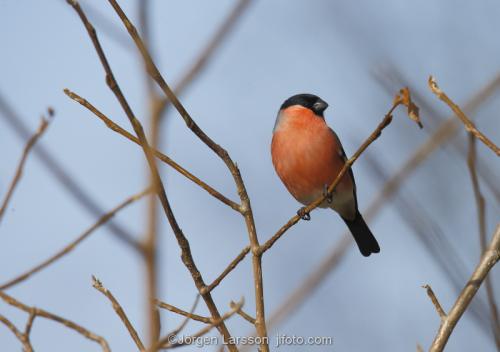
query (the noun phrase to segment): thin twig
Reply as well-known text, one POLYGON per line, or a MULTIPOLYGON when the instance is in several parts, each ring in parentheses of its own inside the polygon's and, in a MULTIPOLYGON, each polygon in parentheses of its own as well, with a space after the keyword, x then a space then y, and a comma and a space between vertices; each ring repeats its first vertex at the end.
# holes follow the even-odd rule
POLYGON ((239 263, 244 259, 249 252, 250 250, 250 246, 248 245, 242 250, 238 256, 233 259, 233 260, 224 270, 212 283, 207 286, 206 287, 204 291, 211 292, 214 288, 218 286, 223 279, 233 270, 234 270, 239 263))
POLYGON ((36 312, 34 308, 30 313, 28 319, 26 323, 25 328, 24 334, 29 337, 31 330, 33 326, 34 321, 36 317, 36 312))
POLYGON ((28 352, 26 351, 32 352, 33 350, 31 346, 27 340, 26 339, 26 335, 21 332, 11 321, 4 316, 0 314, 0 322, 4 324, 16 337, 23 346, 23 352, 28 352))
POLYGON ((468 282, 457 299, 454 305, 449 312, 446 317, 441 323, 437 334, 430 348, 429 352, 438 352, 443 350, 452 332, 462 315, 469 305, 485 278, 493 267, 500 259, 500 224, 498 224, 489 246, 483 254, 481 259, 468 282))
POLYGON ((23 339, 23 335, 15 325, 9 320, 4 316, 0 314, 0 322, 1 322, 16 336, 18 340, 22 341, 23 339))
MULTIPOLYGON (((249 322, 254 325, 255 323, 255 319, 245 312, 244 312, 242 308, 241 308, 237 310, 237 314, 239 315, 249 322)), ((230 303, 230 308, 233 308, 237 307, 237 303, 236 303, 232 301, 230 303)))
MULTIPOLYGON (((96 218, 100 217, 105 211, 77 181, 77 177, 69 174, 68 168, 57 161, 48 149, 44 148, 43 143, 37 143, 32 152, 42 163, 47 169, 53 178, 59 182, 63 189, 92 216, 96 218)), ((23 141, 29 139, 31 133, 21 117, 16 113, 12 107, 0 92, 0 115, 14 131, 23 141)), ((133 249, 135 253, 143 254, 141 244, 130 234, 126 228, 115 221, 109 221, 106 226, 116 238, 133 249)))
POLYGON ((4 316, 0 314, 0 322, 7 326, 16 337, 20 341, 23 346, 23 352, 33 352, 33 348, 31 344, 30 338, 31 328, 34 320, 36 316, 34 308, 31 312, 27 321, 24 333, 23 333, 9 320, 4 316))
POLYGON ((2 203, 0 207, 0 223, 14 191, 22 175, 25 163, 30 152, 32 148, 43 133, 47 128, 49 121, 42 117, 40 124, 37 130, 27 142, 23 151, 22 156, 20 160, 16 169, 15 175, 10 185, 2 203))
MULTIPOLYGON (((189 341, 196 341, 196 339, 207 334, 215 327, 221 324, 236 313, 243 307, 244 303, 243 297, 231 310, 216 320, 212 321, 209 325, 203 328, 196 333, 192 335, 188 338, 182 340, 189 341)), ((157 348, 166 349, 180 347, 185 345, 183 343, 179 343, 173 342, 171 336, 167 336, 161 339, 158 344, 157 348)))
POLYGON ((75 249, 80 243, 88 237, 96 230, 106 223, 108 221, 117 213, 129 205, 140 199, 147 194, 151 192, 150 188, 128 198, 117 206, 104 215, 94 224, 69 244, 53 255, 31 269, 1 285, 0 286, 0 290, 4 290, 13 286, 27 279, 32 275, 44 269, 75 249))
POLYGON ((191 319, 197 321, 208 324, 212 323, 212 319, 211 318, 198 315, 191 312, 192 313, 183 310, 167 303, 163 302, 159 300, 155 300, 156 305, 161 308, 168 310, 172 312, 183 316, 191 319))
POLYGON ((476 140, 475 136, 471 133, 469 133, 468 136, 469 147, 467 159, 467 164, 469 171, 477 209, 477 213, 479 233, 479 238, 481 254, 486 250, 487 243, 486 234, 486 227, 485 200, 480 187, 477 172, 477 167, 476 163, 477 159, 476 140))
POLYGON ((101 281, 94 276, 92 276, 92 286, 108 298, 112 305, 112 306, 116 313, 122 321, 136 345, 140 351, 145 351, 145 348, 137 332, 131 323, 123 309, 112 293, 108 289, 102 285, 101 281))
MULTIPOLYGON (((485 201, 480 188, 476 167, 477 154, 476 147, 476 139, 474 134, 469 133, 469 149, 467 163, 473 188, 477 209, 478 224, 481 253, 485 252, 487 244, 486 231, 486 224, 485 201)), ((488 303, 490 307, 491 319, 493 334, 498 351, 500 351, 500 323, 498 315, 498 310, 494 294, 492 281, 490 276, 485 277, 485 286, 487 295, 488 303)))
POLYGON ((481 132, 477 129, 475 125, 455 103, 440 89, 435 80, 434 77, 430 76, 428 81, 431 91, 450 107, 456 115, 463 123, 467 131, 473 134, 495 153, 498 156, 500 156, 500 148, 497 146, 481 132))
MULTIPOLYGON (((415 102, 417 102, 419 107, 424 111, 428 121, 432 123, 427 130, 429 134, 434 133, 436 125, 437 127, 445 117, 440 113, 433 102, 429 102, 428 97, 417 90, 413 89, 412 96, 415 102)), ((496 74, 489 82, 482 87, 478 93, 474 95, 472 99, 468 100, 463 106, 464 113, 474 119, 475 115, 471 114, 471 110, 475 110, 480 105, 496 90, 500 82, 500 74, 496 74)), ((500 186, 497 181, 497 177, 492 169, 492 164, 483 159, 478 157, 477 162, 478 166, 477 171, 479 175, 493 194, 496 200, 500 203, 500 186)), ((375 74, 376 79, 389 94, 391 95, 395 85, 390 81, 394 80, 398 86, 410 86, 410 81, 394 66, 390 66, 392 67, 381 74, 375 74)), ((458 154, 467 157, 467 149, 460 139, 451 139, 451 145, 458 154)), ((462 123, 453 114, 450 119, 451 121, 448 134, 454 135, 462 123)))
MULTIPOLYGON (((240 206, 235 202, 229 199, 194 175, 170 158, 154 148, 153 152, 156 157, 193 182, 202 188, 214 197, 238 212, 240 212, 240 206)), ((140 142, 138 138, 134 136, 105 115, 89 102, 82 97, 68 89, 64 89, 64 93, 73 100, 79 103, 90 111, 103 122, 104 122, 107 127, 140 146, 140 142)))
POLYGON ((31 307, 27 305, 22 303, 11 296, 0 290, 0 298, 8 304, 21 310, 29 314, 33 314, 38 317, 42 317, 46 319, 54 321, 65 326, 70 329, 75 331, 84 337, 90 340, 94 341, 99 344, 104 352, 109 352, 111 351, 107 342, 104 338, 98 335, 93 333, 87 329, 80 325, 75 323, 74 322, 42 309, 34 307, 31 307))
MULTIPOLYGON (((133 49, 133 46, 128 39, 126 35, 121 32, 119 26, 112 21, 105 15, 102 13, 98 7, 94 7, 91 2, 85 0, 84 5, 85 11, 97 26, 107 37, 111 39, 116 43, 120 45, 124 49, 129 50, 133 49)), ((65 0, 62 2, 66 2, 65 0)))
MULTIPOLYGON (((190 315, 185 317, 185 318, 177 328, 167 334, 166 337, 168 339, 174 336, 177 336, 186 326, 191 319, 190 315)), ((200 296, 199 293, 196 297, 194 302, 189 312, 189 314, 193 314, 196 309, 197 306, 199 301, 200 296)))
MULTIPOLYGON (((400 105, 405 105, 408 109, 408 116, 413 120, 421 127, 421 123, 418 117, 418 109, 415 111, 416 106, 412 103, 407 89, 401 89, 401 95, 396 95, 392 106, 381 122, 371 134, 363 143, 349 160, 347 160, 335 179, 328 188, 328 192, 311 203, 303 209, 303 212, 307 214, 318 207, 325 200, 327 196, 333 192, 335 188, 342 178, 345 173, 350 169, 352 165, 368 147, 372 143, 380 136, 384 128, 386 128, 392 121, 392 112, 400 105)), ((301 216, 298 214, 294 216, 284 225, 268 240, 259 248, 259 252, 263 253, 271 248, 278 239, 289 229, 301 220, 301 216)))
POLYGON ((432 286, 425 284, 427 285, 421 286, 425 289, 426 289, 427 294, 431 300, 437 312, 441 319, 442 320, 446 319, 446 314, 438 300, 431 287, 432 286))

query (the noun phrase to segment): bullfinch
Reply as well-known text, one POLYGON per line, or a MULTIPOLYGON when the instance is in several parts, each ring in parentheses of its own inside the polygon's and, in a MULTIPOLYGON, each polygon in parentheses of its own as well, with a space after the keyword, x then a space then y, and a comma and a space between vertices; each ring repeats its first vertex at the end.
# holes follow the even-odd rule
MULTIPOLYGON (((325 123, 324 112, 329 105, 318 96, 310 94, 299 94, 291 97, 282 104, 278 113, 274 127, 271 147, 272 161, 277 174, 293 197, 302 204, 307 205, 326 193, 327 188, 335 179, 345 164, 347 158, 340 141, 335 132, 325 123)), ((351 168, 343 176, 331 195, 324 200, 320 207, 333 209, 340 215, 352 234, 363 256, 368 256, 372 253, 378 253, 380 249, 377 241, 368 227, 358 209, 355 180, 351 168)))

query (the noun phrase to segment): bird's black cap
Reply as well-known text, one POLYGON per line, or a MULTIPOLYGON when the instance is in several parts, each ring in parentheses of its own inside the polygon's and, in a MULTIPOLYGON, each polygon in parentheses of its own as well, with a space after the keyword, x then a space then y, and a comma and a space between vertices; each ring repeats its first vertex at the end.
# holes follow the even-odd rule
POLYGON ((282 110, 294 105, 300 105, 311 110, 316 114, 323 117, 323 113, 329 105, 318 96, 311 94, 298 94, 289 98, 281 105, 280 110, 282 110))

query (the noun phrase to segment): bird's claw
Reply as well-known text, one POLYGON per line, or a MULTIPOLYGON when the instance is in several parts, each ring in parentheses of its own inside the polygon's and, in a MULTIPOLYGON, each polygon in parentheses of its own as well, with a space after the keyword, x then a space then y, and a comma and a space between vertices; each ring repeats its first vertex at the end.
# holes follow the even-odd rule
POLYGON ((323 196, 324 196, 327 203, 330 204, 332 203, 333 198, 333 194, 328 192, 328 186, 329 185, 325 184, 323 190, 323 196))
POLYGON ((297 211, 297 215, 303 220, 308 221, 311 219, 310 213, 306 211, 306 207, 302 207, 297 211))

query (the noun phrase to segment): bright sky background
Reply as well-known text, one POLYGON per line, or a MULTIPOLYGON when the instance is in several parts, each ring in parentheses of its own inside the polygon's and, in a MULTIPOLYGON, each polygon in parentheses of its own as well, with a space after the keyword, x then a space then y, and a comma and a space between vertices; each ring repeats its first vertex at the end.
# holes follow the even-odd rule
MULTIPOLYGON (((295 93, 314 92, 330 104, 325 117, 343 141, 347 154, 352 154, 383 117, 401 84, 392 80, 391 70, 397 69, 436 112, 438 121, 450 116, 449 110, 426 87, 431 73, 451 98, 461 105, 494 78, 499 72, 500 43, 494 36, 500 32, 500 6, 497 1, 325 1, 255 1, 188 91, 180 99, 204 131, 227 149, 240 168, 250 196, 261 242, 268 238, 297 211, 299 204, 289 195, 272 168, 269 147, 276 112, 284 99, 295 93), (390 95, 373 77, 381 77, 391 87, 390 95)), ((122 110, 105 84, 103 70, 80 20, 64 0, 32 1, 0 0, 0 93, 33 132, 49 105, 57 114, 40 143, 105 210, 144 188, 147 177, 142 150, 98 122, 89 111, 64 96, 63 88, 74 90, 127 129, 132 130, 122 110)), ((450 308, 458 294, 449 276, 400 214, 401 204, 392 200, 370 225, 381 246, 381 253, 364 259, 353 245, 341 263, 287 322, 270 333, 303 336, 333 336, 333 351, 415 351, 417 342, 427 349, 437 330, 440 320, 421 285, 430 283, 445 309, 450 308)), ((145 272, 139 257, 112 236, 108 228, 102 227, 67 257, 7 292, 22 301, 64 316, 107 338, 113 351, 135 351, 134 344, 105 297, 91 287, 91 274, 96 275, 121 303, 134 325, 146 340, 144 308, 145 272)), ((96 220, 71 198, 37 157, 32 154, 0 227, 0 284, 42 261, 91 226, 96 220)), ((437 248, 442 260, 450 265, 462 287, 479 259, 476 210, 466 162, 450 145, 433 154, 405 183, 401 195, 438 227, 424 225, 423 236, 446 238, 459 256, 455 258, 437 248)), ((167 167, 161 171, 177 220, 190 241, 195 261, 209 283, 248 242, 243 218, 167 167)), ((151 12, 154 54, 165 79, 172 84, 178 81, 232 7, 234 1, 163 1, 152 1, 151 12)), ((269 316, 334 247, 346 227, 339 217, 327 210, 314 211, 311 222, 300 222, 270 250, 263 260, 266 309, 269 316)), ((398 110, 393 123, 354 166, 361 211, 375 197, 384 180, 377 176, 367 156, 383 164, 385 176, 392 175, 436 127, 427 110, 421 110, 425 130, 420 130, 398 110)), ((106 0, 81 1, 84 8, 89 3, 110 23, 94 22, 118 81, 135 112, 145 123, 147 103, 141 61, 124 28, 106 0), (125 45, 106 34, 105 24, 121 32, 125 45)), ((232 180, 223 163, 187 129, 177 113, 170 113, 164 126, 162 151, 235 201, 237 197, 232 180)), ((190 276, 179 259, 179 250, 168 224, 162 219, 159 248, 161 255, 161 299, 189 311, 196 292, 190 276)), ((98 345, 52 322, 37 318, 31 337, 36 351, 100 351, 98 345)), ((450 351, 495 351, 486 316, 482 324, 468 311, 456 328, 447 346, 450 351)), ((228 301, 246 297, 245 310, 254 314, 251 262, 249 256, 213 293, 221 312, 229 309, 228 301)), ((5 194, 25 144, 0 115, 0 200, 5 194)), ((478 119, 478 127, 499 144, 500 140, 498 92, 471 115, 478 119)), ((122 211, 115 219, 138 238, 144 234, 146 206, 145 200, 122 211)), ((499 204, 484 183, 480 183, 486 196, 489 237, 499 219, 499 204)), ((0 350, 20 351, 19 341, 1 324, 0 350)), ((478 154, 496 176, 500 175, 499 160, 479 142, 478 154)), ((0 311, 22 328, 27 315, 0 303, 0 311)), ((227 323, 234 336, 248 334, 250 325, 236 316, 227 323)), ((162 333, 172 330, 181 319, 162 311, 162 333)), ((121 1, 124 10, 136 21, 136 1, 121 1)), ((497 294, 500 290, 500 272, 498 267, 491 274, 497 294)), ((466 135, 463 130, 454 141, 465 148, 466 135)), ((201 326, 191 322, 185 333, 197 331, 201 326)), ((304 351, 301 346, 274 349, 304 351)), ((202 301, 196 312, 207 314, 202 301)), ((477 297, 486 303, 483 287, 477 297)), ((310 351, 325 351, 326 347, 310 347, 310 351)))

